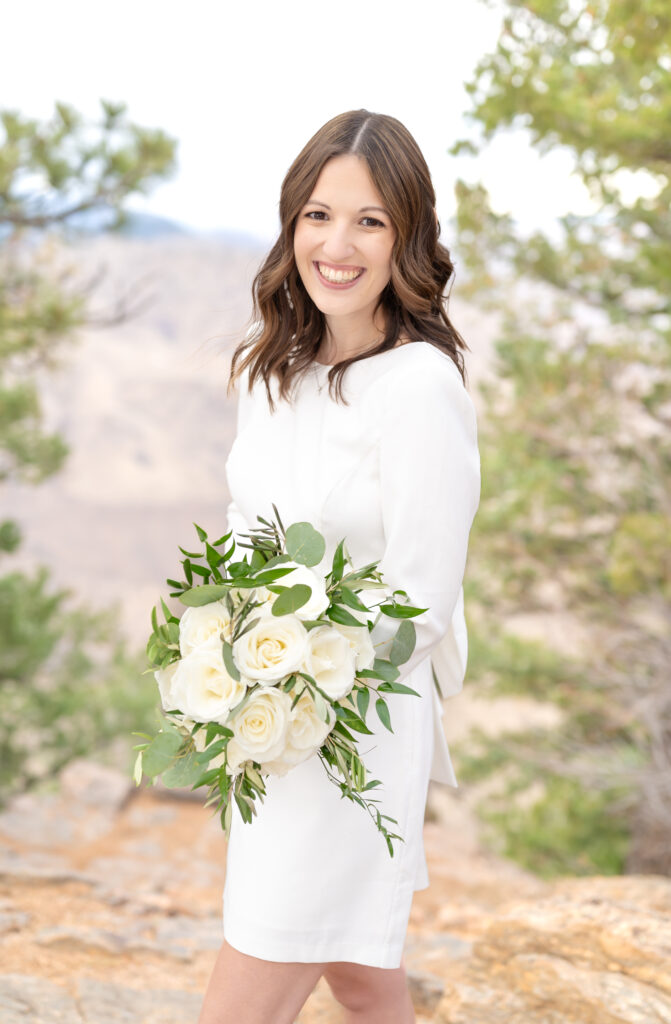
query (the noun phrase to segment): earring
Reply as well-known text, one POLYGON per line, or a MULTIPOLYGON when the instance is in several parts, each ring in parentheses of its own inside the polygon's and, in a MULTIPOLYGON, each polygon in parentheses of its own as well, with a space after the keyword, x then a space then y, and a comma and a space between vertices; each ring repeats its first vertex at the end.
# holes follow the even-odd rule
POLYGON ((286 278, 283 283, 286 296, 289 305, 292 310, 294 310, 294 306, 291 297, 289 289, 286 278))

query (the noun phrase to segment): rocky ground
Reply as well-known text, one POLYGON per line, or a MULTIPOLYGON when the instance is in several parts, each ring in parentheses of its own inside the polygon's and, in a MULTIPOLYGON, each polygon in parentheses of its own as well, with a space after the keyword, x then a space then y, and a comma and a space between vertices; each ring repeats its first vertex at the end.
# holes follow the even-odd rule
MULTIPOLYGON (((52 792, 18 797, 0 815, 0 1021, 12 1024, 195 1024, 204 989, 221 941, 221 902, 226 846, 216 818, 198 802, 156 789, 136 790, 121 773, 82 761, 70 764, 52 792)), ((474 818, 462 791, 438 787, 432 792, 425 834, 431 886, 415 896, 405 954, 419 1022, 460 1024, 662 1024, 671 1020, 671 880, 660 876, 567 878, 548 884, 481 848, 474 818)), ((336 1024, 342 1016, 322 980, 299 1016, 299 1024, 336 1024)))

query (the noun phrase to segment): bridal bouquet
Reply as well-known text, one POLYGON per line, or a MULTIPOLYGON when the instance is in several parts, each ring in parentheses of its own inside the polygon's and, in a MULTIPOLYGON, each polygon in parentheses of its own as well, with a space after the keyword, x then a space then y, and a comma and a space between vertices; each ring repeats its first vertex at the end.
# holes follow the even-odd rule
POLYGON ((393 858, 393 839, 403 840, 384 823, 398 823, 375 806, 379 802, 369 795, 382 781, 369 778, 357 748, 356 735, 372 735, 365 721, 372 700, 382 726, 393 732, 385 694, 420 694, 395 680, 415 647, 415 629, 410 619, 426 610, 396 600, 407 595, 403 590, 389 592, 374 562, 355 570, 342 540, 334 553, 331 570, 325 577, 312 569, 324 559, 325 539, 309 522, 297 522, 285 530, 276 507, 272 505, 277 522, 257 517, 262 526, 246 534, 250 556, 234 561, 236 546, 231 531, 212 543, 203 529, 195 524, 202 551, 182 551, 183 580, 167 579, 167 584, 186 609, 179 619, 161 598, 163 624, 154 606, 147 655, 159 689, 162 711, 160 731, 139 744, 133 779, 139 786, 143 774, 170 787, 208 787, 208 804, 215 803, 227 836, 235 803, 244 822, 251 822, 268 775, 282 775, 311 756, 319 756, 330 780, 371 815, 393 858), (370 634, 380 614, 400 620, 387 659, 376 657, 370 634), (368 606, 359 595, 368 591, 382 599, 368 606))

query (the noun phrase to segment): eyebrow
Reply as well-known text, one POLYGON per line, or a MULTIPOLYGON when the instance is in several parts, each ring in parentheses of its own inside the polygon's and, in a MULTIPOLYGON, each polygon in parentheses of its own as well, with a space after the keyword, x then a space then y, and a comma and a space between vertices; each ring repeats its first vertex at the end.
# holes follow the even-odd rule
MULTIPOLYGON (((365 206, 359 209, 358 213, 364 212, 367 210, 375 210, 381 212, 387 216, 389 216, 387 210, 381 207, 377 206, 365 206)), ((323 207, 328 210, 332 209, 329 205, 324 203, 317 200, 310 199, 306 205, 311 204, 319 205, 323 207)))

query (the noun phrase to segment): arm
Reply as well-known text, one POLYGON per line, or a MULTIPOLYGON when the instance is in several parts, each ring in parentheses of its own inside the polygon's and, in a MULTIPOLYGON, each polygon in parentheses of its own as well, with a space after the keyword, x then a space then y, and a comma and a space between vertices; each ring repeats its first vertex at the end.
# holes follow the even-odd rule
MULTIPOLYGON (((429 610, 412 619, 416 632, 416 646, 409 660, 400 666, 399 682, 412 672, 448 632, 460 594, 466 562, 469 533, 480 499, 480 466, 475 408, 455 368, 437 362, 436 367, 415 366, 402 373, 388 373, 383 401, 379 464, 383 522, 386 544, 379 567, 389 588, 406 590, 411 604, 429 610)), ((371 636, 378 656, 387 657, 392 637, 401 621, 382 615, 371 636)))

